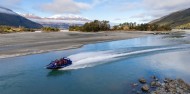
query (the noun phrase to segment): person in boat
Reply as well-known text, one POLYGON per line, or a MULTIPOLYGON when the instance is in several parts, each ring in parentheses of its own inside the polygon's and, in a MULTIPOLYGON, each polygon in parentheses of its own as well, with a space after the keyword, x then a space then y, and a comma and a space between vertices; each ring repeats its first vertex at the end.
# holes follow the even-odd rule
POLYGON ((63 57, 60 61, 63 63, 61 64, 67 64, 67 62, 63 57))
POLYGON ((67 62, 64 58, 63 60, 63 64, 67 64, 67 62))
POLYGON ((57 60, 54 61, 56 66, 58 65, 59 60, 55 59, 57 60))
POLYGON ((58 60, 57 65, 60 66, 61 64, 60 60, 59 62, 58 60))
POLYGON ((53 61, 48 65, 47 66, 48 69, 57 69, 66 67, 72 64, 72 61, 70 59, 66 58, 60 58, 62 59, 57 59, 54 61, 53 61))
POLYGON ((58 60, 57 58, 55 61, 53 61, 55 65, 56 66, 60 66, 68 63, 67 59, 66 61, 65 58, 62 58, 58 60))
POLYGON ((60 66, 64 64, 67 64, 67 61, 63 58, 59 59, 61 60, 55 60, 55 64, 56 66, 60 66))

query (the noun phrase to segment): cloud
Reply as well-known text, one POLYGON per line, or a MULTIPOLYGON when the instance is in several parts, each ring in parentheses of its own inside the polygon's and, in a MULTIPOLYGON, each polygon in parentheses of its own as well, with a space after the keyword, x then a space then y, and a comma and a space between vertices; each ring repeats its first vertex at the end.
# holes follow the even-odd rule
POLYGON ((46 4, 43 5, 42 8, 44 11, 55 13, 79 13, 83 10, 89 9, 90 7, 90 5, 86 3, 78 2, 71 0, 54 0, 53 2, 46 4))
POLYGON ((90 3, 81 2, 72 0, 53 0, 52 2, 44 4, 41 6, 42 10, 48 12, 58 14, 63 14, 68 13, 77 14, 81 12, 82 11, 90 9, 96 6, 97 5, 107 1, 109 0, 94 0, 90 3))
MULTIPOLYGON (((139 22, 140 21, 145 21, 147 22, 152 20, 155 19, 162 17, 176 11, 179 11, 180 10, 189 8, 190 2, 190 0, 163 0, 165 1, 161 0, 144 0, 138 1, 140 0, 131 2, 127 1, 123 2, 119 5, 122 5, 116 9, 121 12, 136 11, 141 11, 134 14, 134 15, 129 18, 135 18, 139 19, 140 18, 139 22)), ((121 1, 123 0, 119 0, 121 1)))
POLYGON ((120 6, 119 8, 118 6, 118 8, 120 12, 123 11, 129 11, 135 9, 139 9, 139 7, 134 7, 137 6, 141 6, 139 2, 123 2, 120 6))
POLYGON ((101 4, 110 0, 93 0, 92 4, 90 4, 94 7, 97 5, 101 4))
POLYGON ((14 8, 18 7, 18 4, 23 0, 2 0, 0 4, 0 6, 2 6, 8 8, 14 8))
POLYGON ((163 0, 165 1, 161 0, 153 0, 155 1, 151 0, 143 0, 143 2, 142 2, 145 8, 150 8, 154 10, 168 10, 166 11, 177 10, 187 8, 189 7, 190 1, 188 0, 163 0))
POLYGON ((165 1, 161 0, 153 0, 155 1, 151 0, 143 0, 142 4, 144 5, 142 5, 145 9, 147 14, 153 16, 151 17, 155 17, 155 18, 163 16, 171 13, 177 11, 184 9, 189 8, 190 1, 188 0, 163 0, 165 1))
POLYGON ((113 20, 117 21, 121 21, 123 19, 119 18, 116 18, 113 20))

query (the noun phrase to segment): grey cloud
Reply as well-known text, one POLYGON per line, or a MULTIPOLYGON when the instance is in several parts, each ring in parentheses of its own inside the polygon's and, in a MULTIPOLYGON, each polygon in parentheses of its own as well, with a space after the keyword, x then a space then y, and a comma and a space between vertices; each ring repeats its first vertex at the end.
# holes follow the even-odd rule
POLYGON ((0 6, 2 6, 8 8, 18 8, 18 4, 23 0, 2 0, 0 4, 0 6))
POLYGON ((149 20, 145 18, 147 18, 147 16, 150 20, 162 17, 163 16, 167 15, 173 12, 188 8, 190 7, 189 4, 190 6, 190 0, 144 0, 140 1, 139 3, 139 1, 135 3, 134 2, 130 3, 130 2, 125 3, 124 8, 123 6, 123 10, 126 10, 130 8, 131 11, 136 10, 143 9, 143 13, 140 13, 133 16, 131 17, 141 18, 142 16, 141 22, 142 20, 145 21, 145 20, 142 19, 146 19, 147 22, 149 20))
POLYGON ((89 4, 89 3, 80 2, 72 0, 53 0, 53 2, 44 4, 41 6, 42 10, 48 12, 59 14, 70 13, 76 14, 81 12, 82 11, 90 9, 97 5, 107 1, 108 0, 93 0, 92 3, 89 4))
POLYGON ((53 0, 53 2, 42 5, 42 10, 45 11, 53 13, 79 13, 83 10, 85 10, 91 7, 90 6, 90 5, 86 3, 78 2, 71 0, 53 0))
POLYGON ((189 8, 190 1, 188 0, 163 0, 165 1, 161 0, 143 0, 143 8, 144 6, 146 11, 147 9, 147 13, 148 12, 154 17, 158 17, 166 15, 172 12, 173 12, 184 9, 189 8))

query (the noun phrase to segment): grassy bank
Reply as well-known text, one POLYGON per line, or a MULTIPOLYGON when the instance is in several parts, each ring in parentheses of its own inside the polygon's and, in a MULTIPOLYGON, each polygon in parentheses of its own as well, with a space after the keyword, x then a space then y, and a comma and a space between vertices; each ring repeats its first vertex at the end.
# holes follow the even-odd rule
POLYGON ((36 30, 27 28, 22 27, 18 27, 4 26, 0 26, 0 33, 9 33, 22 32, 34 32, 36 30))
POLYGON ((36 30, 40 31, 38 30, 45 32, 58 32, 61 30, 57 28, 48 27, 44 27, 40 29, 32 29, 23 27, 19 27, 5 26, 0 26, 0 33, 3 34, 10 33, 23 32, 35 32, 36 30))

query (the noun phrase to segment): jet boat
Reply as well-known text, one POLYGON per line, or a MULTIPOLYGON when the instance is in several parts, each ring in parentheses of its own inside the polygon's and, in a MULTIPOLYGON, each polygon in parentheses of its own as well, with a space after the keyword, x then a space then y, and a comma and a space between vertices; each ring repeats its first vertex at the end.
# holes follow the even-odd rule
POLYGON ((45 67, 48 69, 57 69, 64 68, 68 66, 72 65, 72 61, 68 58, 61 58, 61 59, 53 61, 45 67))

